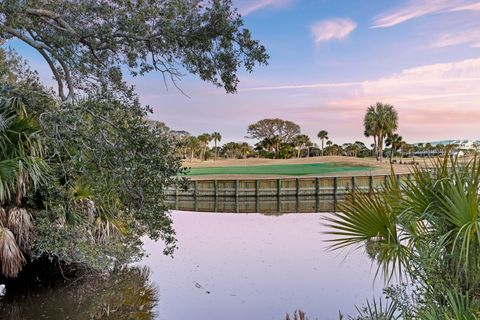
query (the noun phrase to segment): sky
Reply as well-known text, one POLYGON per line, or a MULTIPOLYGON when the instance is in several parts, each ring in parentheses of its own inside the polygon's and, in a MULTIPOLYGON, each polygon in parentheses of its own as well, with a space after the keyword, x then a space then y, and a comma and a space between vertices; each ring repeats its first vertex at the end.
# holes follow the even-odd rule
MULTIPOLYGON (((452 139, 480 139, 480 22, 480 1, 464 0, 416 0, 412 1, 336 0, 233 0, 253 36, 266 46, 270 58, 268 66, 257 67, 252 74, 241 71, 237 94, 229 94, 193 76, 185 76, 179 85, 188 97, 170 86, 167 90, 160 74, 150 74, 144 77, 131 79, 143 103, 150 105, 154 111, 152 118, 162 121, 175 130, 185 130, 195 135, 217 131, 223 135, 222 142, 245 140, 247 125, 265 118, 280 118, 298 123, 304 132, 317 142, 316 135, 319 130, 328 130, 331 141, 338 143, 368 141, 363 135, 363 117, 367 107, 378 101, 394 105, 399 114, 399 133, 408 143, 452 139)), ((29 60, 46 79, 52 79, 47 67, 40 58, 32 55, 29 60)))

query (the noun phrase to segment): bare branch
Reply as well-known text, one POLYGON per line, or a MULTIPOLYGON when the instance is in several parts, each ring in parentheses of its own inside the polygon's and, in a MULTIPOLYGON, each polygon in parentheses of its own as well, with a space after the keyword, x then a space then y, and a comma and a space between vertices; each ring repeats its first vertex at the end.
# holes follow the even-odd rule
POLYGON ((7 32, 13 35, 31 46, 37 50, 46 60, 56 79, 58 86, 59 91, 59 95, 63 102, 67 103, 72 101, 74 97, 74 87, 72 78, 68 66, 58 54, 51 48, 42 42, 36 41, 25 34, 8 26, 0 25, 0 28, 2 28, 7 32), (66 97, 63 91, 63 80, 50 57, 46 54, 45 50, 46 51, 51 54, 60 64, 64 72, 65 81, 67 82, 68 89, 69 91, 66 97))

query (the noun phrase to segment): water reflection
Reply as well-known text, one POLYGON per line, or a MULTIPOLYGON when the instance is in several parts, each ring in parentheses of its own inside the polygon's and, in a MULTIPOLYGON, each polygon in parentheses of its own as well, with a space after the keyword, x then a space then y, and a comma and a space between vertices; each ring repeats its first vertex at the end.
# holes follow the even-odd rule
POLYGON ((218 197, 200 196, 196 197, 188 195, 171 196, 167 202, 172 210, 210 212, 241 213, 257 213, 270 214, 299 213, 330 212, 336 211, 338 203, 344 200, 344 196, 319 195, 317 196, 288 196, 248 197, 218 197))
POLYGON ((90 276, 69 282, 43 284, 29 281, 24 284, 7 285, 4 296, 0 298, 0 319, 11 320, 23 319, 27 320, 48 319, 71 319, 75 320, 94 319, 105 319, 128 320, 132 319, 148 320, 158 318, 154 310, 158 300, 157 290, 150 281, 150 270, 146 267, 141 268, 127 268, 114 272, 107 276, 90 276))
POLYGON ((145 249, 150 254, 143 262, 152 269, 152 281, 158 284, 160 296, 158 320, 184 319, 233 320, 255 319, 278 320, 284 319, 286 313, 298 309, 304 310, 312 319, 337 320, 339 309, 345 314, 355 314, 355 305, 361 305, 366 297, 379 296, 382 286, 374 286, 370 260, 361 249, 350 253, 326 251, 328 235, 320 220, 328 213, 286 214, 281 216, 256 214, 200 213, 173 211, 172 215, 179 247, 172 258, 161 255, 161 243, 145 240, 145 249))
MULTIPOLYGON (((373 286, 371 263, 367 255, 359 250, 348 254, 327 252, 325 242, 328 238, 320 219, 327 213, 291 214, 282 215, 197 213, 173 211, 172 216, 179 248, 172 257, 162 255, 163 243, 145 239, 145 248, 148 255, 140 263, 150 269, 135 268, 125 269, 105 277, 89 277, 65 284, 45 284, 29 282, 25 285, 8 286, 4 298, 0 297, 0 319, 36 319, 114 319, 118 320, 137 319, 149 320, 196 319, 222 320, 265 319, 277 320, 284 319, 286 313, 299 308, 307 312, 313 319, 338 320, 339 310, 347 314, 355 313, 354 305, 361 305, 366 297, 378 296, 381 288, 373 286)), ((291 203, 281 201, 281 210, 311 210, 313 206, 299 203, 294 196, 291 203)), ((242 210, 252 205, 240 204, 238 200, 233 208, 242 210)), ((272 202, 271 207, 262 204, 261 208, 275 209, 279 205, 272 202)), ((225 205, 221 207, 217 201, 217 209, 233 207, 225 205)), ((197 209, 203 208, 201 203, 197 201, 197 209)))

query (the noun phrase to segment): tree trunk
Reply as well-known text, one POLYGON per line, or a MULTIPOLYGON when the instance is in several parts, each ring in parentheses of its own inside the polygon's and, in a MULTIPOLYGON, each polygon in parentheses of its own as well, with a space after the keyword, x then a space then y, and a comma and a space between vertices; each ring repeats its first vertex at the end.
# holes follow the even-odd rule
POLYGON ((383 137, 383 133, 380 133, 377 143, 378 143, 378 151, 379 153, 378 158, 381 163, 383 159, 383 142, 384 138, 383 137))
POLYGON ((322 138, 321 141, 322 148, 321 149, 321 155, 323 158, 324 154, 324 138, 322 138))

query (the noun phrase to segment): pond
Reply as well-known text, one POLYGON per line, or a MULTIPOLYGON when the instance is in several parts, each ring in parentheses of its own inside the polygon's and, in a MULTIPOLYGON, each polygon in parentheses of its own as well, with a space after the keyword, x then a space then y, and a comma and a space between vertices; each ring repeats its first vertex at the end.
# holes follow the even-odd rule
POLYGON ((0 300, 0 319, 155 319, 159 320, 186 319, 232 320, 259 319, 283 320, 287 312, 291 313, 296 309, 302 309, 313 319, 338 319, 338 311, 354 314, 354 304, 361 305, 365 299, 380 295, 382 282, 374 285, 373 277, 375 268, 361 250, 350 252, 327 252, 321 217, 324 213, 300 213, 277 216, 273 215, 230 213, 209 213, 172 211, 179 247, 173 257, 163 256, 163 244, 145 240, 145 247, 149 255, 139 264, 139 268, 128 269, 103 280, 83 280, 65 287, 41 288, 6 293, 0 300), (143 266, 149 267, 150 273, 146 270, 143 266))

